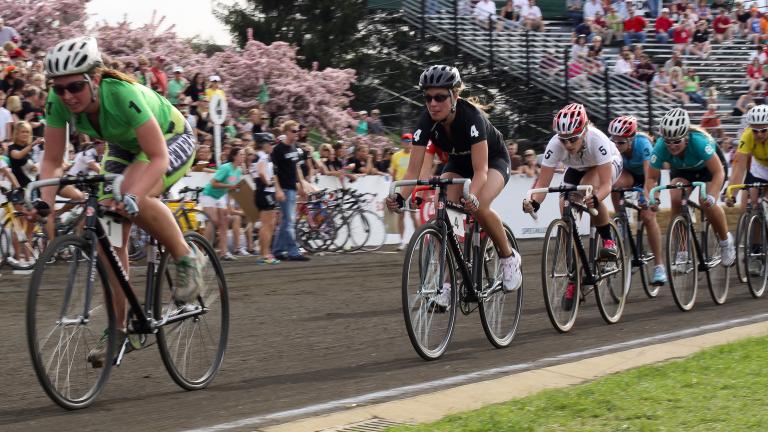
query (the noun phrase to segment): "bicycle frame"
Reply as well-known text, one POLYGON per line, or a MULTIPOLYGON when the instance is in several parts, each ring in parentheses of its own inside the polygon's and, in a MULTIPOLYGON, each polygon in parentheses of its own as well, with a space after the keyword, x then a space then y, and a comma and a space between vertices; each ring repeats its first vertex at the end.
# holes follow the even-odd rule
POLYGON ((639 214, 642 210, 639 205, 626 199, 625 192, 636 192, 640 193, 642 198, 643 189, 639 187, 633 187, 631 188, 625 188, 613 189, 612 192, 619 194, 619 205, 616 209, 616 215, 624 221, 625 225, 629 231, 627 236, 632 254, 632 258, 631 263, 632 267, 639 267, 647 263, 641 259, 639 252, 638 244, 635 240, 635 237, 631 233, 627 211, 628 208, 638 212, 638 217, 639 219, 639 214))

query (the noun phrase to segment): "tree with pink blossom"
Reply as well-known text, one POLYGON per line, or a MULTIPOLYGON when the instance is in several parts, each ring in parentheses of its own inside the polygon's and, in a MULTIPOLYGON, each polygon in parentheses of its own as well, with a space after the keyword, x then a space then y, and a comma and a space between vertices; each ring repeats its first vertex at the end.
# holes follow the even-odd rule
POLYGON ((89 0, 0 0, 0 16, 5 20, 5 24, 16 29, 21 36, 22 42, 29 51, 46 50, 58 41, 84 34, 86 30, 86 5, 89 0))

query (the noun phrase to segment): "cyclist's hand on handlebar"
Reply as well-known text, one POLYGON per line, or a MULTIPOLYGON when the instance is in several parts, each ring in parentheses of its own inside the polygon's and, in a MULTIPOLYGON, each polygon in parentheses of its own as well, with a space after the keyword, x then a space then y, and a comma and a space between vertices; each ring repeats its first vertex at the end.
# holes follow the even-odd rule
POLYGON ((728 196, 723 196, 722 199, 726 205, 726 206, 730 207, 734 207, 736 200, 735 196, 727 197, 728 196))
POLYGON ((461 201, 464 206, 465 210, 471 213, 473 213, 477 211, 479 207, 479 201, 475 195, 473 194, 469 194, 468 198, 466 199, 462 197, 461 201))
POLYGON ((385 199, 385 203, 387 207, 390 211, 396 212, 400 212, 403 206, 405 201, 403 197, 399 192, 394 194, 390 195, 385 199))
POLYGON ((535 213, 539 211, 540 205, 535 199, 523 199, 522 206, 523 212, 531 214, 531 213, 535 213))
POLYGON ((596 196, 592 194, 587 194, 589 195, 585 195, 584 200, 585 205, 590 209, 597 208, 599 202, 596 196))
POLYGON ((703 200, 701 202, 702 207, 707 208, 713 207, 717 203, 717 199, 713 196, 711 195, 707 195, 707 197, 703 200))

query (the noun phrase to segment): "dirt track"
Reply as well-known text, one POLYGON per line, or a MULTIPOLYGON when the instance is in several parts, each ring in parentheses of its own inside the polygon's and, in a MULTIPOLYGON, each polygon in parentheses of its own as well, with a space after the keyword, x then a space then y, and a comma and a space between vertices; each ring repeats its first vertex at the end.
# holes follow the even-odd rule
POLYGON ((316 257, 308 263, 286 263, 276 266, 257 266, 252 257, 225 265, 230 289, 231 315, 229 347, 221 372, 208 390, 187 393, 176 386, 167 375, 155 347, 130 354, 122 366, 114 370, 106 390, 92 407, 78 412, 64 412, 47 398, 38 384, 28 358, 24 325, 26 276, 11 275, 5 266, 0 277, 0 327, 0 366, 3 388, 0 398, 0 431, 58 430, 178 430, 208 426, 240 419, 496 367, 518 363, 765 312, 765 299, 752 300, 745 285, 734 283, 727 304, 714 307, 702 283, 697 304, 693 312, 679 313, 666 286, 658 299, 648 300, 639 286, 634 284, 622 323, 605 326, 591 298, 584 305, 573 331, 562 336, 553 330, 545 314, 540 287, 540 240, 522 242, 526 296, 524 314, 518 336, 507 350, 493 349, 484 336, 477 314, 457 317, 457 330, 444 358, 436 362, 425 362, 413 352, 402 324, 399 284, 402 254, 390 250, 376 253, 316 257))

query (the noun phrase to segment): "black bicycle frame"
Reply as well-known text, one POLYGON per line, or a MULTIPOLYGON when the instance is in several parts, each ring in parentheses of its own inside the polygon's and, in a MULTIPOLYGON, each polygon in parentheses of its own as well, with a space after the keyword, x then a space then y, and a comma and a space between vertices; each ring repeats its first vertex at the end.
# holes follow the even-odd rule
MULTIPOLYGON (((474 279, 472 272, 480 269, 480 263, 482 259, 479 252, 480 238, 480 230, 479 223, 475 220, 471 225, 471 235, 467 234, 464 239, 464 250, 463 252, 460 246, 447 213, 447 208, 451 208, 461 211, 465 216, 465 221, 469 216, 464 213, 463 207, 448 203, 446 194, 445 187, 439 187, 436 215, 435 221, 438 225, 441 234, 450 246, 454 256, 458 257, 458 261, 457 265, 465 284, 470 283, 470 287, 475 293, 479 293, 478 284, 479 286, 480 273, 475 273, 474 279), (464 251, 467 251, 471 248, 472 254, 472 271, 468 268, 464 251)), ((445 267, 447 250, 447 246, 442 246, 440 252, 440 258, 441 266, 439 275, 441 280, 445 280, 445 267)))

